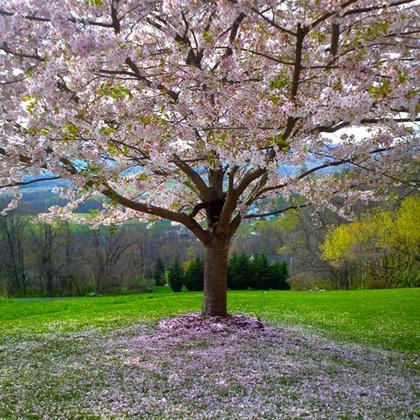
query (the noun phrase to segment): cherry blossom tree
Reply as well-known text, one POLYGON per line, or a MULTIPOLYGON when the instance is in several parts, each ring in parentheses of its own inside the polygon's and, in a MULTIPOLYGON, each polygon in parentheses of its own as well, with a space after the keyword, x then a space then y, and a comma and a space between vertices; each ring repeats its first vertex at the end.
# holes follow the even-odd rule
POLYGON ((71 188, 60 192, 70 200, 68 206, 51 208, 48 218, 79 219, 73 212, 86 199, 101 194, 105 196, 103 211, 90 221, 95 225, 117 223, 132 219, 153 221, 160 217, 185 226, 202 242, 205 250, 204 316, 226 315, 226 276, 229 241, 243 219, 284 212, 274 206, 280 193, 286 199, 298 194, 315 206, 327 206, 332 195, 344 196, 346 202, 373 197, 367 186, 386 182, 411 183, 409 164, 416 146, 418 31, 418 8, 415 0, 190 0, 5 0, 0 7, 0 72, 1 96, 0 145, 0 183, 3 191, 16 194, 5 211, 14 207, 19 199, 19 185, 36 180, 23 177, 44 172, 44 179, 63 178, 71 180, 71 188))

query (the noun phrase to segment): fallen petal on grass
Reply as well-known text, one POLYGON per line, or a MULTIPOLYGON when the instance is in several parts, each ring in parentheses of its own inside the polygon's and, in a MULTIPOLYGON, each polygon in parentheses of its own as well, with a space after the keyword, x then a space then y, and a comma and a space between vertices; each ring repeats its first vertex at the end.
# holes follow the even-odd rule
POLYGON ((264 327, 255 318, 236 316, 225 319, 201 319, 196 313, 167 319, 156 325, 143 324, 106 333, 92 332, 81 334, 51 334, 3 343, 0 355, 0 418, 62 418, 221 419, 262 419, 308 417, 313 418, 415 418, 419 405, 416 393, 419 389, 418 358, 414 355, 387 351, 367 346, 334 342, 302 328, 268 325, 264 327))

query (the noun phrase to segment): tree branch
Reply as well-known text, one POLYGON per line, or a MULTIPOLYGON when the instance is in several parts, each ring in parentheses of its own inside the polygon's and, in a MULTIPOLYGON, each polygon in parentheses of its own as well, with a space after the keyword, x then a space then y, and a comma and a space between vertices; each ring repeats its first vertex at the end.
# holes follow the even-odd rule
POLYGON ((36 183, 41 182, 56 180, 61 179, 61 176, 50 176, 52 177, 39 178, 27 181, 23 181, 9 184, 5 185, 0 185, 0 189, 8 188, 13 187, 20 186, 24 186, 36 183))
POLYGON ((330 52, 334 57, 337 55, 339 43, 340 30, 340 26, 337 22, 332 24, 331 37, 331 41, 330 52))
MULTIPOLYGON (((291 95, 294 100, 296 96, 298 91, 299 84, 300 74, 302 70, 302 64, 303 44, 306 33, 306 30, 301 27, 303 26, 299 23, 297 27, 297 35, 295 55, 295 65, 294 69, 292 85, 291 90, 291 95)), ((286 140, 290 135, 296 123, 297 119, 289 116, 287 122, 286 128, 283 134, 283 139, 286 140)))
POLYGON ((366 12, 388 8, 397 6, 399 5, 412 3, 416 1, 417 0, 401 0, 390 4, 386 4, 386 3, 379 6, 373 6, 362 8, 353 9, 346 11, 343 15, 343 17, 354 14, 358 14, 366 12))
POLYGON ((283 27, 278 24, 273 20, 264 15, 264 14, 254 7, 252 7, 251 10, 261 17, 263 19, 272 26, 277 29, 283 32, 293 36, 297 36, 298 35, 294 32, 288 29, 283 27))
POLYGON ((189 177, 193 183, 197 188, 200 194, 201 201, 206 201, 208 198, 209 189, 208 187, 200 175, 189 165, 185 161, 181 160, 177 155, 173 161, 173 163, 189 177))
POLYGON ((195 234, 200 241, 205 242, 209 240, 209 235, 195 220, 184 213, 177 212, 156 206, 132 200, 123 196, 108 185, 100 192, 113 201, 126 207, 140 212, 152 215, 169 220, 183 224, 195 234))
MULTIPOLYGON (((69 17, 68 20, 69 21, 73 23, 79 23, 86 24, 86 23, 93 26, 97 26, 107 28, 112 28, 114 27, 113 23, 101 22, 91 20, 81 19, 77 19, 73 17, 69 17)), ((47 23, 51 22, 51 20, 47 18, 34 15, 24 15, 23 18, 28 20, 42 22, 47 22, 47 23)), ((0 9, 0 15, 5 16, 13 16, 16 14, 3 9, 0 9)))
MULTIPOLYGON (((411 122, 420 121, 420 116, 413 119, 411 118, 372 118, 362 119, 358 125, 359 126, 377 124, 384 121, 405 122, 411 122)), ((332 126, 320 126, 313 129, 311 133, 316 131, 326 133, 333 133, 343 128, 350 126, 351 124, 347 122, 342 121, 332 126)), ((402 111, 397 111, 400 112, 402 111)))
POLYGON ((265 217, 282 214, 283 213, 289 210, 296 209, 298 209, 306 207, 310 205, 310 203, 303 203, 305 204, 291 206, 281 209, 270 212, 259 214, 254 213, 256 214, 251 213, 244 216, 244 219, 256 218, 265 217))

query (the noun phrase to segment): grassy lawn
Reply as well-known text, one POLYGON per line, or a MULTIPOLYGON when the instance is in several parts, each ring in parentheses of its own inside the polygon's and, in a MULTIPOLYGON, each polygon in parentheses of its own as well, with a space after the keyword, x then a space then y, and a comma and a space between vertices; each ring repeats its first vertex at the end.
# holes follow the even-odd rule
MULTIPOLYGON (((367 343, 387 349, 414 353, 420 351, 420 289, 395 289, 387 290, 308 292, 276 291, 237 291, 229 293, 229 311, 252 314, 271 324, 301 325, 324 334, 329 338, 359 343, 367 343)), ((0 302, 0 341, 8 340, 12 336, 16 339, 29 334, 44 333, 73 332, 97 330, 112 330, 141 323, 156 321, 160 318, 182 313, 201 310, 202 293, 183 292, 175 294, 164 288, 158 288, 152 293, 125 296, 47 299, 13 300, 6 302, 0 302)))
POLYGON ((210 328, 200 332, 177 328, 169 330, 155 323, 160 319, 184 312, 200 311, 202 293, 172 293, 162 287, 148 294, 110 297, 14 300, 0 303, 0 419, 82 418, 93 419, 192 419, 357 418, 417 418, 420 412, 418 401, 419 302, 420 289, 381 290, 345 292, 320 292, 246 291, 229 293, 230 311, 253 314, 263 319, 267 328, 253 332, 222 333, 210 328))

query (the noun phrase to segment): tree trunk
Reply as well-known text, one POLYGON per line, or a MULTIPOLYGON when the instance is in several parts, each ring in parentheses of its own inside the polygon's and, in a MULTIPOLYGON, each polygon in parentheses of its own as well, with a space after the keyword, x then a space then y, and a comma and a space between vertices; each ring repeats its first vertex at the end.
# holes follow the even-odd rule
POLYGON ((223 237, 213 237, 205 246, 205 258, 204 281, 204 301, 203 316, 227 316, 227 272, 228 252, 229 240, 223 237))

